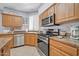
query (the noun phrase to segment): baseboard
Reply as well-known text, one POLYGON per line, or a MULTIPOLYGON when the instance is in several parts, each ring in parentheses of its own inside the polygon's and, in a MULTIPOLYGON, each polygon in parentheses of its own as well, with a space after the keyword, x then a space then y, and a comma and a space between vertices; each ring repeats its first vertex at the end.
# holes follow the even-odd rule
POLYGON ((13 47, 14 48, 16 48, 24 46, 25 45, 22 45, 13 47))
POLYGON ((32 46, 37 47, 34 45, 26 44, 23 46, 32 46))

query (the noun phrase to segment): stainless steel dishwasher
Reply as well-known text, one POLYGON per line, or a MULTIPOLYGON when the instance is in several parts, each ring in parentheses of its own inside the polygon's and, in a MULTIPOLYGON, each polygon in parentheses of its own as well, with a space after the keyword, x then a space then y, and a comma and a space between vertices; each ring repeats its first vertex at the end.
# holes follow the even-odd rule
POLYGON ((24 45, 24 34, 15 34, 14 37, 14 47, 16 47, 24 45))

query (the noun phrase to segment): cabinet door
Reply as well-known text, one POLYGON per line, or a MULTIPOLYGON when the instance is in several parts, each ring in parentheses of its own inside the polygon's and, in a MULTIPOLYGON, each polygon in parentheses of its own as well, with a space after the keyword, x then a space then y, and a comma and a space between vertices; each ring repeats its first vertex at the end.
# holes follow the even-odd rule
POLYGON ((15 27, 20 26, 22 26, 22 18, 17 16, 14 16, 13 19, 14 19, 13 24, 14 22, 13 26, 15 27))
POLYGON ((14 46, 14 39, 13 37, 11 41, 10 39, 9 46, 11 48, 15 47, 14 46))
POLYGON ((30 43, 29 36, 28 34, 24 34, 24 43, 25 45, 30 43))
POLYGON ((67 4, 63 3, 58 3, 60 4, 56 4, 55 7, 56 19, 57 24, 58 22, 62 22, 70 20, 68 18, 76 16, 75 15, 75 5, 72 3, 65 3, 67 4))
POLYGON ((2 56, 2 49, 0 49, 0 56, 2 56))
POLYGON ((75 15, 75 4, 73 3, 68 3, 65 5, 66 9, 66 17, 68 18, 76 16, 75 15))
POLYGON ((36 45, 37 41, 37 40, 36 36, 31 36, 30 39, 30 44, 32 45, 36 45))
POLYGON ((25 45, 37 45, 37 36, 33 34, 25 34, 25 45))
POLYGON ((50 46, 50 56, 68 56, 70 55, 66 53, 61 50, 59 50, 59 49, 52 46, 50 46))
POLYGON ((10 50, 9 43, 8 43, 2 48, 3 50, 3 56, 9 56, 10 54, 10 50))
POLYGON ((12 23, 12 16, 11 15, 3 14, 2 15, 2 25, 6 27, 10 27, 12 23))
POLYGON ((46 11, 48 11, 47 9, 44 13, 44 17, 43 15, 44 18, 48 17, 48 12, 46 11))
POLYGON ((48 10, 48 16, 53 15, 55 12, 55 6, 51 6, 48 10))

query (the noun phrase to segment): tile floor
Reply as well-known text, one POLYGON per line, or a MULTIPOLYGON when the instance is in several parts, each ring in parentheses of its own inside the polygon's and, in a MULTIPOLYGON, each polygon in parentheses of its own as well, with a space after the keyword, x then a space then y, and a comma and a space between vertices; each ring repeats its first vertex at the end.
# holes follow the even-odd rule
POLYGON ((37 48, 28 46, 24 46, 20 47, 11 49, 11 56, 40 56, 39 51, 38 53, 37 48))

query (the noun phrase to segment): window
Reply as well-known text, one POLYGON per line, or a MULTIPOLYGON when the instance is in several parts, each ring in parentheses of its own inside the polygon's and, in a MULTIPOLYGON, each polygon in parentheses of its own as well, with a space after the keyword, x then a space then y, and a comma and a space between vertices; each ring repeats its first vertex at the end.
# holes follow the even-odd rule
POLYGON ((30 17, 23 17, 23 24, 28 24, 29 20, 28 22, 29 18, 30 17))
POLYGON ((34 22, 33 16, 30 16, 29 19, 29 31, 33 31, 34 29, 33 27, 34 25, 33 26, 34 22))
POLYGON ((39 31, 39 22, 38 15, 32 15, 34 16, 30 16, 29 19, 29 31, 39 31))

